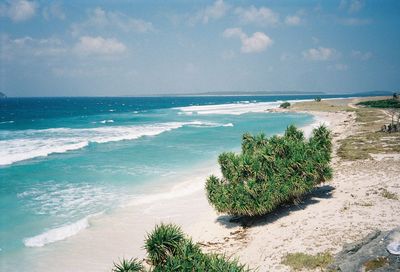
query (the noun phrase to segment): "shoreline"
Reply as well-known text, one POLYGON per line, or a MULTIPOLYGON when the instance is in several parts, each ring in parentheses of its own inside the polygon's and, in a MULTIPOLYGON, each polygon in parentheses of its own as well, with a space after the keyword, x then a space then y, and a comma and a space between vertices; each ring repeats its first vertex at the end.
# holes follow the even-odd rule
MULTIPOLYGON (((205 250, 219 253, 234 257, 260 271, 290 271, 288 267, 281 265, 280 261, 284 254, 298 251, 312 253, 328 251, 335 253, 339 251, 345 242, 351 242, 365 234, 373 227, 383 226, 374 221, 358 233, 354 233, 354 222, 348 219, 356 218, 356 222, 365 223, 365 218, 356 215, 366 206, 359 205, 357 213, 341 217, 343 210, 347 211, 346 207, 355 203, 355 194, 366 191, 359 187, 357 193, 350 193, 355 182, 361 188, 364 184, 353 178, 368 179, 371 175, 371 169, 381 172, 373 162, 370 168, 357 164, 357 170, 362 173, 352 174, 353 164, 340 162, 337 155, 338 142, 355 132, 356 124, 354 113, 344 112, 327 112, 304 110, 287 110, 276 108, 265 111, 274 112, 303 113, 313 115, 313 122, 300 128, 304 131, 306 136, 310 135, 313 128, 324 122, 332 130, 334 147, 333 165, 335 175, 333 179, 317 189, 317 193, 306 197, 305 202, 297 206, 280 209, 247 226, 230 221, 230 216, 218 215, 208 203, 204 189, 205 180, 211 174, 219 174, 219 167, 216 161, 205 162, 203 167, 186 171, 181 183, 167 183, 162 191, 152 194, 149 200, 147 194, 125 205, 115 213, 108 213, 104 216, 90 218, 89 222, 90 226, 61 242, 49 244, 36 250, 29 263, 34 271, 41 271, 56 266, 58 271, 109 271, 114 261, 121 258, 146 257, 142 247, 145 235, 161 222, 177 224, 205 250), (93 246, 96 245, 96 256, 91 255, 93 246), (349 184, 343 188, 343 179, 349 184), (143 211, 138 214, 137 209, 143 211), (346 224, 350 223, 351 228, 346 224)), ((387 228, 400 224, 393 212, 383 216, 391 220, 386 220, 387 228)), ((349 101, 353 99, 344 98, 340 101, 349 101)), ((368 190, 373 185, 369 181, 368 190)), ((395 204, 397 208, 400 209, 400 204, 395 204)))
MULTIPOLYGON (((143 249, 139 245, 143 244, 145 233, 151 230, 157 223, 164 222, 178 223, 185 229, 189 222, 195 222, 200 218, 207 217, 214 213, 205 196, 204 187, 206 178, 212 173, 219 174, 219 167, 215 158, 187 171, 179 183, 170 181, 163 185, 157 186, 157 192, 140 196, 117 208, 115 213, 102 212, 102 216, 88 216, 74 223, 54 229, 49 230, 43 233, 25 240, 27 246, 36 247, 32 256, 27 256, 33 260, 29 262, 34 271, 40 271, 56 260, 67 270, 82 271, 89 267, 95 270, 108 271, 111 267, 113 262, 123 257, 129 258, 133 256, 145 257, 143 249), (89 256, 90 250, 83 252, 81 248, 90 248, 91 244, 100 245, 104 248, 96 258, 89 256), (110 232, 108 228, 117 224, 121 230, 118 234, 110 232), (59 230, 66 230, 71 231, 71 235, 60 237, 59 230), (75 267, 70 261, 75 259, 79 266, 75 267), (197 212, 193 215, 191 209, 194 205, 197 212), (115 241, 111 246, 106 238, 115 241), (137 227, 136 231, 128 231, 127 229, 137 227), (43 264, 37 264, 37 259, 41 259, 43 264), (137 222, 141 222, 142 226, 136 227, 137 222), (138 210, 143 212, 144 216, 140 216, 138 210), (75 251, 80 253, 75 256, 75 251), (75 228, 78 222, 79 228, 75 228), (99 264, 93 267, 93 263, 99 264), (87 262, 91 263, 90 267, 87 262), (129 245, 130 243, 136 246, 129 245)), ((317 125, 314 119, 311 124, 306 125, 310 130, 317 125)), ((29 247, 23 249, 29 250, 29 247)))
MULTIPOLYGON (((334 177, 305 197, 302 203, 281 208, 270 214, 246 223, 231 222, 229 216, 220 215, 208 218, 197 224, 193 224, 185 230, 207 251, 212 252, 224 253, 228 256, 238 258, 241 262, 249 264, 250 268, 258 268, 258 271, 292 271, 289 267, 281 264, 282 257, 289 253, 300 253, 314 254, 328 252, 332 254, 339 252, 346 243, 354 242, 376 229, 388 230, 400 226, 400 219, 396 211, 400 210, 400 201, 386 199, 380 194, 381 190, 389 190, 400 195, 400 187, 395 185, 399 174, 398 165, 400 156, 383 155, 376 161, 373 156, 372 160, 352 161, 343 161, 337 154, 340 141, 357 133, 358 125, 355 113, 343 111, 331 112, 277 109, 278 112, 299 112, 313 114, 317 119, 327 121, 329 127, 332 131, 333 139, 333 158, 331 163, 334 171, 334 177)), ((355 99, 344 99, 340 103, 350 104, 355 99)))

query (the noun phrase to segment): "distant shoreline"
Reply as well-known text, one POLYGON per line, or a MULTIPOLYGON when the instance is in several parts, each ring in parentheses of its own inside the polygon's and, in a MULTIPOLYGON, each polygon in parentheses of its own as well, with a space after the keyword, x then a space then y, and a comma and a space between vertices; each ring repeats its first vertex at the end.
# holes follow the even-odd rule
POLYGON ((9 96, 3 97, 8 99, 19 98, 78 98, 149 98, 156 97, 154 98, 163 97, 254 97, 283 96, 337 96, 339 99, 343 94, 344 96, 351 95, 363 97, 374 96, 386 96, 394 94, 392 91, 372 91, 370 92, 350 92, 338 93, 320 92, 298 93, 201 93, 179 94, 159 94, 147 95, 143 94, 133 95, 101 96, 89 96, 85 95, 81 96, 9 96))

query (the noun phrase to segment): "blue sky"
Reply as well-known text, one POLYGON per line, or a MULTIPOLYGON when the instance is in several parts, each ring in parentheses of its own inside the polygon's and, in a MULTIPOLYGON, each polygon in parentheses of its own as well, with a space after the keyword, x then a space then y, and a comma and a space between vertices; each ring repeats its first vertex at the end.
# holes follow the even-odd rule
POLYGON ((206 1, 160 1, 140 0, 94 1, 47 1, 8 0, 0 2, 0 90, 11 96, 41 96, 142 95, 174 93, 272 91, 276 92, 295 91, 324 91, 332 93, 379 90, 393 91, 400 89, 400 1, 392 0, 370 1, 358 0, 284 1, 230 1, 226 0, 206 1))

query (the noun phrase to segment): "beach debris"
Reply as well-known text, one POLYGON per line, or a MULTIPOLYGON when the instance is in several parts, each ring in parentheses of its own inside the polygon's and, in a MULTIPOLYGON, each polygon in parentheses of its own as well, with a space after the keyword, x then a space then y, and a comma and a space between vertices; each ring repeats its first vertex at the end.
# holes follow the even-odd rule
POLYGON ((400 241, 396 241, 394 242, 393 242, 387 245, 387 249, 389 252, 390 253, 394 255, 400 255, 400 241))

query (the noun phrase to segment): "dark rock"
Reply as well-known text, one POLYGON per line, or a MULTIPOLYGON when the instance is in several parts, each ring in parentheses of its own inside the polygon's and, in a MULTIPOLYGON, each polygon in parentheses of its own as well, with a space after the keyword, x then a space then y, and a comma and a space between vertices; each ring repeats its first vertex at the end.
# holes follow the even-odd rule
POLYGON ((343 250, 336 255, 334 263, 329 266, 328 271, 356 272, 361 271, 366 271, 366 266, 373 270, 367 270, 369 271, 384 272, 400 271, 400 255, 394 255, 389 253, 386 248, 388 244, 394 241, 394 239, 400 239, 400 227, 393 230, 384 232, 377 230, 371 233, 361 240, 354 243, 348 244, 343 247, 343 250))

